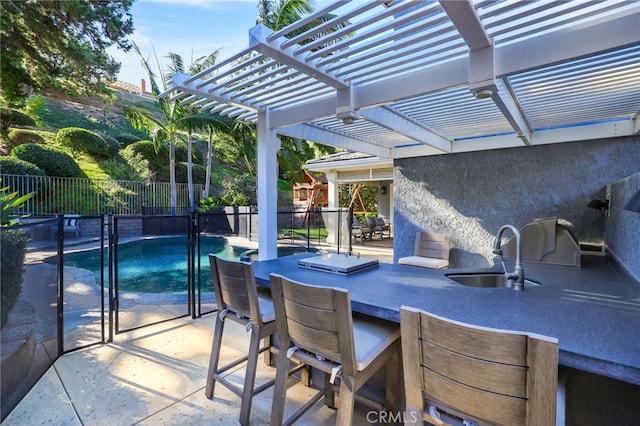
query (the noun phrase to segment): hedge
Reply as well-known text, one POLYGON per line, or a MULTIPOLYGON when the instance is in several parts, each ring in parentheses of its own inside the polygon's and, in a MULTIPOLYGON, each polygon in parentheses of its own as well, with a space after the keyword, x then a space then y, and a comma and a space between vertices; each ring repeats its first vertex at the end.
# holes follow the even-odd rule
POLYGON ((147 140, 143 140, 131 144, 125 148, 126 152, 141 155, 146 160, 148 161, 150 169, 154 172, 158 173, 169 161, 168 151, 163 152, 162 148, 157 152, 155 151, 154 142, 147 140))
POLYGON ((3 327, 7 321, 9 313, 19 298, 22 288, 22 282, 24 270, 24 262, 28 237, 24 231, 20 230, 9 230, 4 227, 0 233, 0 261, 0 295, 1 323, 3 327))
POLYGON ((39 134, 35 131, 27 129, 13 128, 9 130, 8 136, 10 144, 8 145, 12 148, 22 144, 28 143, 32 143, 41 144, 45 143, 45 139, 39 134))
POLYGON ((27 161, 22 160, 11 156, 0 156, 0 169, 3 174, 23 175, 44 176, 47 174, 44 171, 35 165, 27 161))
POLYGON ((123 148, 128 146, 128 145, 132 144, 141 140, 139 137, 129 134, 120 134, 115 136, 115 138, 120 144, 123 148))
POLYGON ((101 136, 106 143, 108 147, 109 153, 112 156, 118 153, 121 148, 120 145, 119 141, 113 137, 103 134, 98 135, 101 136))
POLYGON ((13 149, 11 154, 17 158, 32 163, 45 172, 48 176, 67 177, 83 177, 81 169, 71 156, 60 150, 48 146, 35 144, 23 144, 13 149))
POLYGON ((13 126, 36 126, 36 121, 26 114, 20 111, 12 109, 0 109, 0 119, 1 125, 3 130, 6 130, 13 126))
POLYGON ((85 129, 73 127, 60 129, 57 134, 56 139, 58 143, 69 148, 75 153, 85 153, 94 156, 110 156, 110 149, 109 145, 99 134, 85 129))
MULTIPOLYGON (((192 163, 192 175, 194 184, 206 184, 206 167, 202 166, 203 165, 192 163)), ((176 162, 176 182, 181 183, 188 183, 187 169, 188 171, 187 162, 176 162)))

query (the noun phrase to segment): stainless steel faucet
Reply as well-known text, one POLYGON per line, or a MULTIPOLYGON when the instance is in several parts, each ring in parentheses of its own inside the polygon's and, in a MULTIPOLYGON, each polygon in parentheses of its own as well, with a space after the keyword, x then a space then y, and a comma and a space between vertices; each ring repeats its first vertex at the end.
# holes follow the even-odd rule
POLYGON ((508 280, 513 282, 513 288, 516 290, 524 290, 524 271, 522 267, 522 241, 520 232, 515 226, 507 224, 501 227, 497 232, 496 239, 494 244, 493 253, 500 256, 502 265, 505 272, 505 278, 508 280), (508 229, 511 230, 516 239, 517 248, 516 253, 516 263, 513 272, 507 272, 506 267, 502 258, 501 240, 503 232, 508 229))

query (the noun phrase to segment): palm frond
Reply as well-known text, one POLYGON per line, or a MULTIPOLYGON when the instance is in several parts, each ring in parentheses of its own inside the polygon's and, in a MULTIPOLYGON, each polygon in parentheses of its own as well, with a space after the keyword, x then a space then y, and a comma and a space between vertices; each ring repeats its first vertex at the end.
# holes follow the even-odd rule
POLYGON ((166 65, 167 72, 164 76, 164 81, 165 87, 169 87, 172 83, 173 75, 177 73, 184 73, 184 62, 181 56, 178 54, 170 52, 166 56, 169 60, 169 64, 166 65))
POLYGON ((208 55, 200 57, 194 61, 189 70, 192 75, 197 73, 205 69, 212 67, 216 62, 220 53, 221 49, 217 49, 212 53, 208 55))
POLYGON ((158 131, 163 131, 166 125, 149 111, 143 108, 127 107, 123 109, 126 117, 135 129, 149 133, 154 141, 154 143, 157 138, 158 131))
POLYGON ((141 63, 142 67, 146 70, 150 81, 152 95, 159 95, 160 91, 159 87, 156 81, 157 76, 152 70, 148 62, 148 59, 144 57, 144 56, 135 42, 132 41, 132 47, 134 51, 138 54, 141 59, 141 63))

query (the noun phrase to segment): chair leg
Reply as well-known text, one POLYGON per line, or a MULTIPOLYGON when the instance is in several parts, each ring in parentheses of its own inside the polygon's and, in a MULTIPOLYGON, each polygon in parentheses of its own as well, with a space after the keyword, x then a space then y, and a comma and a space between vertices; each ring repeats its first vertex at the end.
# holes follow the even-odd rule
POLYGON ((404 405, 402 402, 402 397, 398 391, 396 390, 405 388, 401 382, 403 373, 401 364, 399 361, 400 354, 397 352, 400 350, 399 345, 395 345, 396 350, 391 355, 385 366, 386 370, 385 385, 385 401, 386 409, 390 411, 396 412, 404 405))
POLYGON ((264 342, 266 347, 270 348, 263 353, 263 361, 266 366, 272 366, 273 362, 273 354, 271 350, 271 348, 273 344, 273 340, 271 335, 264 337, 264 342))
MULTIPOLYGON (((335 402, 335 390, 333 385, 328 387, 326 393, 325 391, 325 396, 324 400, 325 404, 328 408, 336 409, 335 402)), ((324 373, 324 382, 326 386, 329 383, 330 379, 330 374, 328 373, 324 373)))
POLYGON ((239 422, 243 426, 249 423, 252 399, 253 398, 256 373, 261 339, 260 338, 259 328, 254 325, 251 330, 250 344, 247 362, 247 366, 244 383, 239 422))
POLYGON ((341 380, 339 392, 339 405, 337 414, 336 425, 349 425, 353 424, 353 417, 355 401, 355 395, 354 384, 349 379, 343 377, 341 380))
POLYGON ((302 368, 301 373, 301 380, 302 384, 306 387, 310 387, 312 384, 312 370, 311 366, 307 365, 306 365, 302 368))
POLYGON ((286 382, 288 375, 289 366, 290 362, 286 355, 286 351, 281 348, 281 349, 277 357, 277 364, 276 379, 274 387, 272 403, 272 407, 270 423, 271 426, 278 426, 282 425, 284 417, 284 411, 286 399, 286 382))
POLYGON ((213 396, 215 384, 215 375, 217 372, 222 342, 222 338, 224 326, 224 320, 219 317, 216 317, 216 322, 214 328, 214 332, 213 341, 209 364, 205 394, 207 398, 211 399, 213 396))

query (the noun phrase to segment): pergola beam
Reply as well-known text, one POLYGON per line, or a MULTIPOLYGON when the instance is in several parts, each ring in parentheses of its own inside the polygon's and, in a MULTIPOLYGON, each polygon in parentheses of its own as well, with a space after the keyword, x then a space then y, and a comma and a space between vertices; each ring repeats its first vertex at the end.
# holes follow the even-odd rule
POLYGON ((421 143, 430 145, 444 153, 451 152, 451 141, 437 134, 431 130, 417 124, 409 120, 404 116, 398 112, 388 107, 377 107, 361 111, 360 115, 366 119, 390 130, 421 143))
MULTIPOLYGON (((640 20, 640 12, 601 22, 587 27, 562 30, 495 49, 496 77, 501 78, 558 63, 562 59, 567 62, 581 57, 640 43, 640 34, 637 30, 637 24, 640 20), (594 33, 598 35, 595 42, 584 43, 594 33)), ((434 92, 467 85, 469 80, 468 65, 466 57, 425 68, 382 80, 354 87, 354 107, 362 113, 364 109, 434 92)), ((282 126, 295 123, 308 122, 332 114, 326 107, 333 103, 335 108, 335 99, 326 98, 304 104, 303 110, 298 106, 280 109, 273 112, 273 123, 282 126)))
POLYGON ((308 140, 312 140, 316 142, 331 146, 344 148, 351 151, 372 154, 384 158, 391 158, 391 149, 365 141, 334 132, 307 124, 299 124, 297 125, 279 129, 277 133, 296 138, 308 140))
POLYGON ((349 84, 340 79, 335 77, 335 73, 326 72, 322 67, 316 67, 317 60, 313 60, 308 62, 305 59, 308 54, 295 55, 293 47, 281 49, 280 45, 288 41, 284 36, 271 41, 267 40, 274 32, 261 24, 258 24, 249 31, 250 41, 250 47, 256 51, 268 57, 281 64, 283 64, 295 69, 317 80, 337 89, 343 89, 348 87, 349 84))

